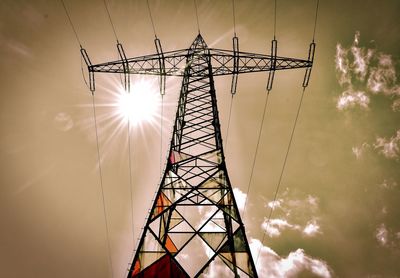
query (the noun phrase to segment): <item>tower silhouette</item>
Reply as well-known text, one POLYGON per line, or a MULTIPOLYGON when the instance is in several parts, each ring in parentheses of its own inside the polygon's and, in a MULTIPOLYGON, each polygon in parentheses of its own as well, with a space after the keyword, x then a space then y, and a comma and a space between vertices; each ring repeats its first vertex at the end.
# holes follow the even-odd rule
POLYGON ((162 273, 163 277, 193 277, 207 271, 215 265, 219 268, 224 267, 235 276, 245 274, 249 277, 255 277, 256 273, 243 226, 228 177, 223 150, 212 69, 209 50, 202 37, 198 35, 188 52, 184 75, 166 169, 136 253, 129 277, 153 277, 162 273))
POLYGON ((122 44, 117 44, 121 60, 93 66, 84 48, 80 50, 88 67, 91 93, 95 90, 94 72, 120 73, 125 75, 125 88, 129 91, 129 74, 146 74, 159 75, 161 94, 165 94, 165 76, 179 76, 183 77, 172 137, 166 167, 131 266, 127 277, 198 277, 202 275, 211 274, 221 277, 258 277, 247 239, 244 226, 233 193, 226 166, 223 149, 214 82, 214 76, 223 75, 233 75, 231 93, 236 94, 237 74, 264 71, 269 71, 267 90, 271 89, 276 70, 306 68, 303 86, 307 86, 312 68, 315 46, 314 42, 310 46, 307 60, 277 57, 277 40, 272 40, 271 55, 239 52, 238 37, 233 37, 233 51, 209 48, 199 33, 189 48, 163 53, 159 39, 155 40, 157 54, 127 59, 122 44))

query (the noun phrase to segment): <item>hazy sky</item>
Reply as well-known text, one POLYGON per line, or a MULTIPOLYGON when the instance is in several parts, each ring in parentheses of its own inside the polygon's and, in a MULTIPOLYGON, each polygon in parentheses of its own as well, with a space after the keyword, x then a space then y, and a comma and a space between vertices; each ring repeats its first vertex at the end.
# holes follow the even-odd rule
MULTIPOLYGON (((300 95, 304 71, 277 72, 265 121, 249 196, 245 221, 247 236, 254 251, 261 248, 259 275, 265 277, 400 277, 400 170, 400 85, 399 79, 400 1, 321 1, 316 35, 317 51, 310 85, 307 89, 296 132, 269 227, 265 225, 281 169, 300 95)), ((91 97, 82 77, 79 47, 59 1, 39 0, 0 0, 1 107, 0 112, 0 277, 110 277, 99 179, 91 97)), ((118 76, 96 74, 99 138, 114 277, 124 277, 133 252, 128 163, 127 126, 116 114, 115 102, 120 84, 118 76)), ((265 96, 266 72, 239 76, 238 91, 234 99, 226 156, 229 175, 239 203, 243 202, 249 181, 265 96)), ((158 115, 152 121, 132 126, 132 164, 134 199, 134 237, 138 237, 160 178, 160 119, 158 115)), ((94 64, 117 59, 116 42, 102 1, 65 0, 80 39, 94 64)), ((277 13, 278 56, 306 58, 313 28, 315 0, 278 0, 277 13)), ((109 6, 118 37, 130 57, 154 53, 154 36, 145 1, 109 0, 109 6)), ((150 0, 156 30, 165 51, 187 48, 198 34, 193 1, 172 1, 150 0)), ((273 1, 236 0, 236 29, 242 51, 269 54, 273 25, 273 1)), ((233 28, 231 0, 197 0, 201 33, 210 47, 231 49, 233 28)), ((162 161, 167 153, 181 79, 169 78, 164 104, 162 161)), ((225 142, 230 99, 230 78, 215 78, 223 136, 225 142)), ((146 82, 155 83, 153 95, 158 93, 157 80, 146 78, 146 82)))

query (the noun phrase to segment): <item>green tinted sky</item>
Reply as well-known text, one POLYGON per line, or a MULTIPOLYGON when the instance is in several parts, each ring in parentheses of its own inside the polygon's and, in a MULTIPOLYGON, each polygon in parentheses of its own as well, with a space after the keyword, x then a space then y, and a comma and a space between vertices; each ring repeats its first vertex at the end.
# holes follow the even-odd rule
MULTIPOLYGON (((307 90, 272 220, 262 248, 260 277, 395 277, 400 276, 398 261, 400 254, 400 182, 399 159, 400 154, 399 59, 399 1, 325 1, 321 0, 316 37, 317 49, 316 58, 310 85, 307 90)), ((101 200, 90 94, 83 83, 78 46, 59 1, 15 1, 1 0, 0 5, 0 78, 1 82, 0 137, 0 273, 2 277, 110 277, 101 200)), ((106 105, 114 101, 110 91, 114 91, 119 78, 98 75, 96 99, 99 106, 99 130, 106 204, 109 221, 114 277, 123 277, 132 255, 127 140, 126 126, 110 116, 115 109, 106 105)), ((277 72, 264 126, 248 200, 246 230, 254 248, 258 247, 264 231, 262 227, 278 180, 301 91, 302 71, 277 72)), ((226 158, 232 186, 245 193, 248 185, 265 95, 266 73, 258 73, 239 77, 238 92, 234 100, 226 158)), ((159 122, 157 117, 153 123, 133 127, 133 153, 135 238, 139 233, 159 180, 160 143, 159 122)), ((115 40, 102 1, 66 1, 79 36, 94 63, 117 59, 115 40)), ((277 23, 278 55, 305 58, 312 35, 315 1, 278 1, 277 23)), ((145 1, 113 1, 108 3, 118 36, 129 57, 154 53, 153 33, 145 1)), ((197 32, 193 1, 150 1, 157 33, 165 51, 189 47, 197 32)), ((236 26, 241 51, 269 53, 273 27, 273 1, 252 1, 236 0, 236 26)), ((233 30, 231 0, 198 0, 200 30, 209 46, 230 49, 233 30)), ((167 149, 180 83, 180 79, 169 79, 164 111, 163 158, 167 149)), ((225 139, 230 99, 230 78, 217 78, 216 85, 223 135, 225 139)))

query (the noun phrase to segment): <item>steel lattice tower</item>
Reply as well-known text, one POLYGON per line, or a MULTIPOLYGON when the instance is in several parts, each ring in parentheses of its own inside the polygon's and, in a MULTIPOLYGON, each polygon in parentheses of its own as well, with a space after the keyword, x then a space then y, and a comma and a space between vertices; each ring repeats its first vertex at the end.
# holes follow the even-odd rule
POLYGON ((237 74, 269 70, 267 89, 271 89, 275 70, 306 68, 303 86, 307 86, 313 61, 315 44, 311 44, 307 60, 281 57, 277 57, 277 41, 273 40, 270 55, 239 52, 237 37, 233 38, 233 51, 208 48, 200 33, 188 49, 167 52, 163 53, 159 39, 155 40, 157 54, 127 59, 121 44, 117 44, 121 60, 96 65, 92 65, 85 50, 80 50, 88 66, 91 91, 95 89, 94 72, 121 73, 125 75, 125 86, 129 90, 129 74, 151 74, 160 76, 160 88, 163 95, 165 87, 165 76, 183 76, 179 100, 167 164, 129 272, 128 277, 198 277, 212 270, 222 271, 226 277, 258 277, 245 232, 245 228, 240 216, 228 175, 224 156, 214 83, 214 76, 223 75, 232 75, 232 95, 236 90, 237 74))

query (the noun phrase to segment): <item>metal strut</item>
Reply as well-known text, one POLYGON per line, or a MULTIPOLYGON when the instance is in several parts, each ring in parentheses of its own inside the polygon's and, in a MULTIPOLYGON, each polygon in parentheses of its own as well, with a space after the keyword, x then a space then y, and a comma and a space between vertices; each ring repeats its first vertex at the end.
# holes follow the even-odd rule
POLYGON ((95 83, 94 74, 91 61, 90 60, 86 50, 85 49, 81 47, 80 52, 88 68, 89 76, 89 88, 93 96, 95 89, 95 83))
POLYGON ((117 41, 117 46, 118 52, 122 62, 124 78, 124 88, 126 92, 129 92, 130 90, 130 83, 129 66, 128 61, 124 50, 122 44, 117 41))

